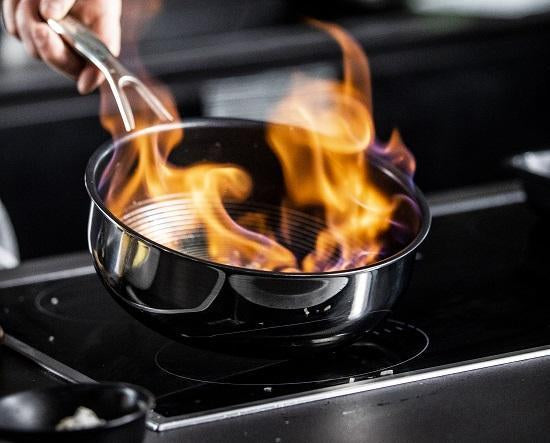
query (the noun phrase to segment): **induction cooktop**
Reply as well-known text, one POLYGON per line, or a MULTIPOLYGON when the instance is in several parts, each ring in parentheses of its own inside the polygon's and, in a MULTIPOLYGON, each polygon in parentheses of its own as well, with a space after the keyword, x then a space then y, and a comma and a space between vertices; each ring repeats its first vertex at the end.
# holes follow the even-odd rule
POLYGON ((528 208, 520 188, 500 187, 450 195, 430 199, 434 218, 430 234, 418 252, 411 284, 388 318, 352 345, 335 352, 290 360, 276 360, 239 357, 198 349, 172 341, 152 331, 129 316, 109 296, 90 265, 78 267, 66 259, 62 270, 0 282, 0 321, 7 334, 6 344, 37 362, 63 379, 71 382, 98 381, 122 381, 144 386, 156 395, 157 403, 149 418, 149 427, 158 431, 301 403, 316 401, 373 389, 550 354, 550 300, 548 296, 550 235, 544 219, 528 208))

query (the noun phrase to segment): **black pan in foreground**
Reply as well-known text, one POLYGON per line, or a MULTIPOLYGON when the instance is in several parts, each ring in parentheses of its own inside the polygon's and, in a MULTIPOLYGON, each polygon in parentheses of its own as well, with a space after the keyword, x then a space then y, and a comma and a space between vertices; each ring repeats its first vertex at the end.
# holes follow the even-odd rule
POLYGON ((139 387, 117 383, 101 383, 99 384, 70 384, 49 388, 25 391, 0 398, 0 441, 41 443, 52 442, 105 443, 139 443, 144 439, 146 414, 153 407, 154 401, 151 394, 139 387), (86 429, 57 431, 56 427, 63 418, 73 416, 78 407, 85 407, 92 410, 104 423, 95 427, 86 429))

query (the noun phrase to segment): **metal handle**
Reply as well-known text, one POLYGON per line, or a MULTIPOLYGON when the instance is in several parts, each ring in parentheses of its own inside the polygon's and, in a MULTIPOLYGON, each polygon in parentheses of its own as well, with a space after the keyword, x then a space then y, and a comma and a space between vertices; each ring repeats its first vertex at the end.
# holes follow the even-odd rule
POLYGON ((129 132, 135 128, 134 115, 124 88, 133 87, 162 121, 174 121, 173 117, 151 90, 121 64, 100 39, 89 29, 73 17, 67 16, 60 20, 49 19, 48 23, 51 28, 64 39, 64 41, 77 51, 81 55, 97 67, 104 75, 110 87, 121 116, 126 131, 129 132))

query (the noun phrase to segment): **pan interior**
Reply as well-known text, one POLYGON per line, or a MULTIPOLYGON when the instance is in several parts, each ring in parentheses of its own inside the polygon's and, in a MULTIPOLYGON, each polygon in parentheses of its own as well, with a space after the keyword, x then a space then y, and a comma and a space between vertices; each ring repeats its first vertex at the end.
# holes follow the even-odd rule
MULTIPOLYGON (((174 250, 205 260, 209 259, 207 240, 204 225, 194 216, 195 208, 192 199, 188 194, 181 193, 167 195, 142 201, 131 207, 122 217, 122 221, 128 226, 156 243, 162 244, 174 250)), ((279 206, 263 203, 248 201, 243 203, 239 202, 225 201, 224 207, 233 220, 238 220, 250 213, 259 213, 265 216, 268 230, 275 235, 278 242, 288 247, 299 258, 303 257, 314 248, 317 233, 326 226, 322 220, 304 212, 294 210, 286 212, 285 223, 286 228, 284 236, 281 232, 280 225, 281 215, 279 206)), ((214 206, 215 202, 204 202, 208 205, 214 206)), ((219 247, 232 247, 223 244, 219 247)))
MULTIPOLYGON (((265 127, 262 123, 242 121, 217 122, 213 120, 203 125, 185 125, 185 135, 182 142, 172 151, 168 160, 177 166, 188 166, 203 162, 209 162, 238 165, 249 173, 254 184, 252 193, 245 202, 224 200, 224 207, 235 222, 250 213, 263 214, 268 230, 276 241, 294 253, 299 261, 314 249, 317 234, 326 227, 323 212, 320 208, 304 208, 287 210, 283 217, 281 206, 286 198, 285 183, 279 161, 265 140, 265 127)), ((191 196, 183 193, 173 193, 151 198, 142 198, 128 207, 120 218, 123 223, 146 238, 174 250, 199 259, 209 260, 205 227, 193 216, 194 210, 191 196)), ((412 242, 420 231, 423 224, 423 215, 416 206, 403 209, 399 215, 399 233, 392 228, 383 236, 384 250, 378 259, 383 259, 399 252, 412 242)), ((414 185, 375 159, 369 167, 370 178, 388 195, 403 194, 412 202, 416 201, 414 185)), ((111 177, 103 174, 111 157, 106 155, 95 170, 95 182, 99 184, 98 191, 102 200, 109 188, 111 177)), ((121 142, 111 152, 132 148, 132 143, 121 142)), ((207 205, 216 202, 200 202, 207 205)), ((117 173, 114 167, 110 173, 117 173)))

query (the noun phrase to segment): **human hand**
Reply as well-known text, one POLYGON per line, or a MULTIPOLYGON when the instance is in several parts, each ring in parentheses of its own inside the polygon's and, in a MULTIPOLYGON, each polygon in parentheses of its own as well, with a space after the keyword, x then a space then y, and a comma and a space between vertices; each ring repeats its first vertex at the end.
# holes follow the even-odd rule
POLYGON ((104 76, 92 65, 87 63, 64 43, 60 36, 53 31, 45 21, 50 18, 60 19, 69 13, 91 29, 100 37, 116 57, 120 51, 120 28, 121 0, 3 0, 3 17, 8 32, 22 41, 27 52, 34 57, 41 59, 53 68, 69 76, 77 81, 77 89, 82 95, 91 92, 103 82, 104 76))

